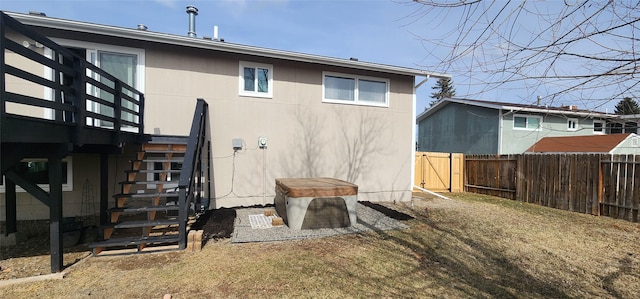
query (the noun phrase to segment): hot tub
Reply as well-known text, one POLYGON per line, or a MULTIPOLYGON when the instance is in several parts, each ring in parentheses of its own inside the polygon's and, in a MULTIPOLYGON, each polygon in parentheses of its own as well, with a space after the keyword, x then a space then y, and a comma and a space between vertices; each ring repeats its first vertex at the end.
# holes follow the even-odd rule
POLYGON ((275 197, 276 212, 291 229, 309 229, 328 228, 349 227, 357 222, 356 211, 358 186, 348 182, 332 178, 280 178, 275 180, 276 199, 275 197))

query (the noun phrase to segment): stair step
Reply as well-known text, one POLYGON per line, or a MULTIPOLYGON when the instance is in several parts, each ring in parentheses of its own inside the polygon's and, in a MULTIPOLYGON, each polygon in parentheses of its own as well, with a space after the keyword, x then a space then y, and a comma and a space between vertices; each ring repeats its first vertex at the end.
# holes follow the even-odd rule
POLYGON ((188 136, 178 136, 158 135, 152 135, 150 141, 149 139, 145 145, 166 145, 187 144, 188 138, 188 136))
POLYGON ((179 235, 167 235, 163 236, 157 236, 137 237, 115 238, 102 241, 99 241, 88 244, 88 248, 112 247, 121 246, 125 246, 145 244, 153 244, 170 243, 174 243, 179 242, 180 238, 179 235))
POLYGON ((137 228, 141 227, 162 226, 167 226, 176 224, 180 223, 178 219, 159 219, 155 220, 145 220, 129 221, 125 221, 117 223, 113 223, 108 225, 103 226, 103 228, 137 228))
POLYGON ((179 210, 179 206, 177 205, 160 205, 162 206, 158 206, 136 207, 118 207, 109 209, 108 212, 111 213, 117 212, 122 213, 135 213, 139 212, 162 211, 175 211, 179 210))
POLYGON ((159 170, 145 169, 142 169, 138 170, 125 170, 126 173, 179 173, 182 171, 180 170, 159 170))
POLYGON ((119 182, 119 184, 124 185, 141 184, 139 185, 156 184, 174 184, 174 185, 178 183, 178 181, 121 181, 123 182, 119 182))
POLYGON ((186 148, 185 150, 177 149, 170 149, 172 150, 167 149, 165 150, 144 150, 139 153, 156 154, 165 154, 169 153, 174 154, 183 154, 186 152, 186 148))
POLYGON ((176 158, 168 159, 164 158, 152 159, 134 160, 130 161, 133 162, 141 162, 146 163, 150 162, 153 163, 172 162, 182 162, 184 161, 184 157, 174 157, 176 158))
POLYGON ((178 197, 178 192, 173 192, 175 193, 140 193, 122 194, 118 194, 113 196, 113 198, 154 198, 159 197, 163 198, 172 197, 178 197))

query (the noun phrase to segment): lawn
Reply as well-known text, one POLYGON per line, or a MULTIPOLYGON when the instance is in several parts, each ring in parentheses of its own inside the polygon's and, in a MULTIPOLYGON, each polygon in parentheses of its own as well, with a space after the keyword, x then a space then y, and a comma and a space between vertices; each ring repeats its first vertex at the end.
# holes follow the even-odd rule
POLYGON ((450 194, 451 199, 415 198, 412 203, 400 204, 385 203, 384 206, 409 214, 415 218, 404 221, 411 229, 283 242, 232 244, 228 238, 210 239, 199 253, 179 251, 111 257, 91 257, 71 267, 65 279, 11 285, 1 289, 3 298, 161 298, 165 293, 177 298, 442 298, 575 298, 637 298, 640 287, 640 224, 630 222, 563 211, 487 196, 472 194, 450 194))

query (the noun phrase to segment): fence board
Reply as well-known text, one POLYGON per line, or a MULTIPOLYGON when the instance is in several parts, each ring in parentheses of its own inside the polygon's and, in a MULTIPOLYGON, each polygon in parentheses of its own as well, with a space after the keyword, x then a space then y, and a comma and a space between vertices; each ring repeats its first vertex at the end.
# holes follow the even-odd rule
POLYGON ((637 222, 640 208, 640 156, 628 155, 586 154, 529 154, 525 155, 505 156, 474 155, 465 157, 465 191, 487 194, 550 207, 588 214, 607 216, 637 222))
POLYGON ((591 155, 591 172, 589 178, 591 186, 590 187, 592 194, 587 196, 591 201, 590 210, 592 215, 600 215, 600 202, 602 190, 600 171, 601 169, 600 156, 596 155, 591 155))

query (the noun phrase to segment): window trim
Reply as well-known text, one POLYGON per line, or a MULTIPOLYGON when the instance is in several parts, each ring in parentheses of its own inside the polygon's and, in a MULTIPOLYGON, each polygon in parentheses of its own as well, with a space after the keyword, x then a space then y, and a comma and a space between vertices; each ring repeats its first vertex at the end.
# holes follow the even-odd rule
POLYGON ((238 88, 238 92, 239 96, 253 97, 266 98, 273 98, 273 92, 274 86, 273 81, 273 65, 269 64, 251 62, 247 61, 239 61, 239 66, 238 81, 239 83, 238 88), (244 90, 244 68, 251 68, 255 69, 259 68, 268 69, 269 72, 268 77, 268 92, 248 91, 244 90))
MULTIPOLYGON (((69 156, 62 159, 62 163, 66 163, 67 167, 67 183, 63 183, 62 187, 62 191, 69 192, 73 191, 73 166, 72 157, 69 156)), ((26 158, 20 161, 23 162, 32 162, 47 161, 47 159, 41 158, 26 158)), ((5 178, 6 177, 2 176, 2 185, 0 185, 0 193, 6 193, 6 183, 5 178)), ((47 192, 50 191, 49 184, 37 184, 41 189, 47 192)), ((16 192, 25 193, 26 191, 17 185, 16 188, 16 192)))
POLYGON ((383 107, 390 107, 390 80, 385 78, 374 77, 339 73, 335 72, 323 71, 322 76, 322 103, 332 103, 354 105, 366 106, 383 107), (326 88, 325 84, 327 76, 338 77, 355 80, 354 101, 331 99, 326 99, 326 88), (384 103, 380 103, 364 101, 359 101, 359 81, 362 80, 371 81, 385 83, 386 90, 385 93, 385 99, 384 103))
POLYGON ((538 115, 517 114, 514 114, 512 120, 513 124, 513 128, 514 130, 535 131, 541 131, 543 123, 543 117, 538 115), (516 117, 521 117, 527 119, 526 123, 524 128, 520 128, 515 126, 516 123, 515 120, 516 117), (528 128, 528 118, 535 118, 539 119, 539 124, 537 128, 528 128))
POLYGON ((578 131, 579 129, 579 119, 575 118, 568 118, 567 121, 567 131, 578 131), (571 127, 571 125, 573 122, 573 127, 571 127))
POLYGON ((606 134, 606 122, 603 120, 593 120, 593 134, 606 134), (600 131, 598 131, 597 132, 595 124, 597 123, 601 124, 600 131))

